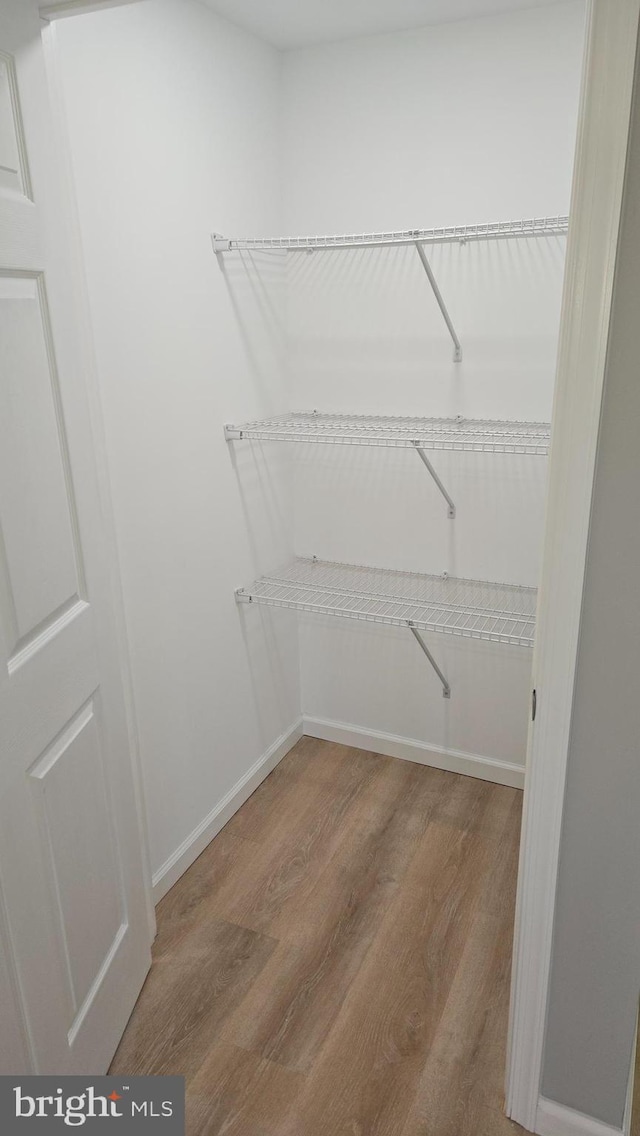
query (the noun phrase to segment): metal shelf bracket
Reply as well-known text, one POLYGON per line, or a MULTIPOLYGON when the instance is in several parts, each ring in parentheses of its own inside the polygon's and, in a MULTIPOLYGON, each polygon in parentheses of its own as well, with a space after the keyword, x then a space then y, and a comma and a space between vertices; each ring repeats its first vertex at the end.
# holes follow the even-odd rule
POLYGON ((462 359, 462 347, 445 304, 421 241, 416 240, 415 245, 433 292, 446 324, 454 344, 454 349, 453 358, 454 362, 460 362, 462 359))
POLYGON ((421 459, 447 503, 448 507, 447 515, 450 519, 454 519, 456 515, 456 508, 454 503, 435 470, 431 462, 424 451, 416 440, 414 444, 417 453, 421 459))
POLYGON ((408 621, 408 627, 421 648, 442 683, 443 688, 442 697, 449 700, 451 696, 451 688, 445 676, 435 660, 420 634, 411 621, 408 621))
POLYGON ((237 440, 241 440, 243 437, 243 433, 242 429, 232 424, 226 423, 224 425, 224 437, 226 441, 237 440))
POLYGON ((212 233, 212 244, 215 255, 231 250, 231 241, 218 233, 212 233))

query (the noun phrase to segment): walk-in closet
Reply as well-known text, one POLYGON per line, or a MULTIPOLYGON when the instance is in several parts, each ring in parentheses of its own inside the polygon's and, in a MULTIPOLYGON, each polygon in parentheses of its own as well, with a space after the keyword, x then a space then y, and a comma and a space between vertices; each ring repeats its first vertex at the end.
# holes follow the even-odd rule
POLYGON ((58 23, 58 36, 110 456, 157 899, 165 893, 246 797, 302 735, 521 789, 532 700, 531 670, 560 311, 586 11, 581 1, 519 8, 387 31, 362 13, 363 31, 298 45, 304 13, 272 20, 276 46, 242 27, 244 6, 217 7, 151 1, 58 23))
MULTIPOLYGON (((41 501, 67 493, 71 545, 85 540, 85 488, 72 454, 89 436, 115 552, 75 558, 76 584, 51 602, 61 635, 88 606, 95 563, 113 592, 121 734, 110 732, 109 692, 78 673, 82 698, 27 761, 53 860, 70 820, 61 803, 103 778, 108 823, 97 818, 55 877, 62 929, 80 907, 79 861, 92 863, 92 940, 65 938, 71 1009, 64 1042, 70 1053, 105 973, 126 941, 134 901, 109 881, 126 879, 135 841, 118 830, 116 781, 58 759, 90 729, 127 737, 134 757, 127 792, 139 819, 136 879, 150 881, 145 919, 157 929, 151 970, 123 1038, 124 1009, 91 1051, 113 1060, 111 1075, 185 1075, 189 1136, 505 1136, 525 1131, 505 1115, 504 1087, 522 798, 540 692, 533 670, 545 526, 558 498, 548 494, 560 332, 578 313, 587 257, 572 249, 575 209, 621 200, 624 135, 611 134, 610 185, 589 197, 573 171, 605 177, 604 142, 594 158, 593 105, 629 107, 632 66, 619 46, 620 69, 596 70, 612 43, 625 44, 622 18, 606 0, 344 0, 340 5, 316 0, 28 0, 40 21, 52 126, 38 133, 26 89, 33 57, 18 44, 17 0, 6 0, 13 13, 0 30, 0 185, 11 224, 37 242, 26 152, 49 146, 60 156, 69 207, 52 256, 69 289, 68 308, 54 301, 41 355, 55 373, 56 320, 84 343, 74 370, 94 377, 85 419, 69 420, 63 385, 46 412, 61 438, 37 492, 41 501)), ((28 251, 8 269, 7 298, 47 306, 43 271, 28 251)), ((8 664, 12 681, 51 633, 44 615, 17 642, 8 664)), ((549 863, 560 838, 559 816, 549 812, 549 863)), ((589 402, 595 456, 599 403, 589 402)), ((512 1003, 512 1054, 521 1021, 512 1003)), ((540 810, 550 777, 530 800, 540 810)))
POLYGON ((581 1, 525 7, 385 31, 364 14, 362 32, 296 44, 303 13, 272 21, 276 46, 243 26, 243 6, 150 1, 58 22, 56 29, 105 419, 147 801, 155 895, 160 898, 301 735, 522 789, 532 698, 531 669, 560 312, 586 12, 581 1))
POLYGON ((581 0, 491 13, 384 33, 385 23, 298 47, 304 13, 277 20, 277 48, 242 28, 243 5, 218 15, 210 5, 150 2, 57 23, 58 37, 105 412, 134 676, 139 688, 142 761, 149 766, 152 859, 158 893, 173 881, 176 851, 206 817, 266 755, 283 753, 299 732, 521 787, 531 706, 531 665, 545 503, 545 485, 585 21, 581 0))

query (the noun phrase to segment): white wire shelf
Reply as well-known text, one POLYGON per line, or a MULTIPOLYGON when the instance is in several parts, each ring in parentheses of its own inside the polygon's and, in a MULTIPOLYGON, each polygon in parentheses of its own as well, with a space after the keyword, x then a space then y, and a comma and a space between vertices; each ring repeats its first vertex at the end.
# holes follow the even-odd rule
POLYGON ((233 250, 276 250, 293 251, 302 249, 311 252, 318 250, 414 245, 453 343, 453 361, 459 363, 462 359, 462 346, 428 258, 424 246, 430 244, 514 238, 548 237, 566 234, 568 230, 568 216, 556 216, 480 224, 386 232, 316 236, 252 238, 247 237, 227 238, 217 232, 212 234, 213 250, 217 256, 233 250))
POLYGON ((298 558, 274 574, 262 576, 248 587, 236 591, 236 601, 342 617, 419 630, 527 647, 533 647, 537 589, 527 587, 334 563, 305 558, 298 558))
POLYGON ((495 453, 545 455, 549 451, 550 427, 548 423, 515 421, 497 421, 459 418, 432 418, 352 415, 296 412, 238 425, 225 425, 226 440, 252 440, 374 446, 390 448, 411 448, 436 451, 478 451, 495 453))
POLYGON ((569 216, 556 216, 477 224, 412 230, 315 236, 251 237, 226 238, 215 232, 212 237, 215 253, 237 250, 280 249, 289 251, 302 250, 397 246, 413 244, 417 242, 430 244, 527 237, 545 237, 567 234, 569 216))

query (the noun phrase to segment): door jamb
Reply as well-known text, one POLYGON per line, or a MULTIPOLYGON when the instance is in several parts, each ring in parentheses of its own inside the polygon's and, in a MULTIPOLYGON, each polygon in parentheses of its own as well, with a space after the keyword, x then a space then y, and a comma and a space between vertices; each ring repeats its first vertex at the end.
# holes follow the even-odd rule
POLYGON ((506 1114, 530 1131, 535 1131, 540 1094, 564 795, 593 487, 635 69, 640 0, 589 0, 586 43, 564 286, 547 494, 547 513, 532 682, 537 692, 537 716, 529 731, 514 942, 506 1090, 506 1114))
POLYGON ((40 16, 43 21, 50 21, 101 10, 112 7, 141 2, 141 0, 40 0, 39 7, 40 16))

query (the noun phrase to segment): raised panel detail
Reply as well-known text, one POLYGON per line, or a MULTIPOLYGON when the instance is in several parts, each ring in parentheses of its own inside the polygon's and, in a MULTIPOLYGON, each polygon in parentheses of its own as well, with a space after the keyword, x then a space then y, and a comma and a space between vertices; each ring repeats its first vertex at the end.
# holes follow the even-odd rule
POLYGON ((0 52, 0 191, 7 190, 25 192, 25 179, 23 172, 24 163, 22 156, 24 149, 22 144, 20 118, 14 67, 12 58, 0 52))
POLYGON ((126 916, 122 895, 121 872, 113 836, 98 725, 93 699, 79 713, 30 771, 48 847, 45 851, 50 867, 52 901, 56 910, 63 953, 66 959, 74 1013, 71 1026, 104 969, 105 961, 121 937, 126 916))
POLYGON ((3 1075, 9 1073, 26 1074, 32 1070, 35 1063, 29 1040, 24 1004, 22 998, 16 964, 14 946, 10 935, 1 879, 0 881, 0 1005, 2 1009, 2 1027, 0 1031, 0 1069, 3 1075))
POLYGON ((0 272, 0 481, 0 524, 4 564, 2 596, 3 620, 9 629, 10 651, 20 650, 80 596, 82 572, 77 545, 74 509, 43 282, 39 275, 0 272))

